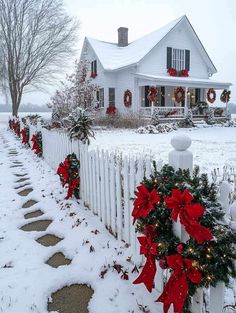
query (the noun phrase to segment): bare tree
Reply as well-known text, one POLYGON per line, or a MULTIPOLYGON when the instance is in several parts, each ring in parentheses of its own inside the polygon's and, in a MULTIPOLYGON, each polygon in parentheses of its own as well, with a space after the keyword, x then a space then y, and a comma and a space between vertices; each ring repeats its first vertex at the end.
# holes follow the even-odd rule
POLYGON ((75 46, 78 23, 65 12, 62 0, 0 0, 0 63, 4 64, 6 71, 4 79, 7 82, 12 103, 12 112, 15 117, 17 115, 23 92, 41 88, 41 86, 51 83, 63 67, 67 62, 69 57, 74 51, 73 47, 75 46))

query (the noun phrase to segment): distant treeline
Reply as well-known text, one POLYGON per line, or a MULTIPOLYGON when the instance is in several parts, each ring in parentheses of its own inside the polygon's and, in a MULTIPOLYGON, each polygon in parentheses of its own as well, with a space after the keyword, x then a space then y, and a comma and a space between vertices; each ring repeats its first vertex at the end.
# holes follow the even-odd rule
MULTIPOLYGON (((21 104, 20 107, 19 112, 51 112, 51 108, 50 110, 46 105, 38 105, 34 104, 29 103, 25 104, 21 104)), ((0 104, 0 112, 11 112, 12 109, 10 105, 9 106, 2 104, 0 104)))

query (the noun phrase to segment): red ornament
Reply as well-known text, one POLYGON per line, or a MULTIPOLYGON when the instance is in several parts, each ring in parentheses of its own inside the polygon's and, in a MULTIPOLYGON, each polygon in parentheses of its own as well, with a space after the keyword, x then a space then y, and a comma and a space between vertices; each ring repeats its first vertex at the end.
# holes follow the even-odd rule
POLYGON ((144 284, 149 292, 151 292, 153 287, 154 279, 156 272, 156 267, 155 256, 157 256, 158 255, 156 243, 152 242, 152 239, 149 237, 138 237, 139 242, 141 246, 140 247, 140 254, 144 254, 147 259, 142 271, 139 276, 133 283, 136 284, 144 283, 144 284))
POLYGON ((166 259, 161 259, 159 262, 159 264, 160 268, 165 269, 169 266, 168 265, 166 259))
POLYGON ((155 209, 155 204, 159 204, 160 198, 155 189, 153 189, 150 193, 148 190, 144 185, 141 185, 137 187, 138 191, 136 194, 137 197, 134 202, 134 208, 132 212, 132 215, 134 218, 133 224, 139 217, 146 218, 151 211, 155 209))
POLYGON ((191 237, 195 239, 200 245, 202 243, 206 240, 211 240, 213 237, 210 230, 205 227, 200 225, 198 221, 204 214, 205 208, 198 203, 192 203, 193 197, 188 190, 182 191, 178 189, 173 189, 171 197, 165 197, 164 202, 165 200, 166 208, 171 210, 171 217, 176 223, 180 217, 180 223, 185 226, 185 229, 191 237))
POLYGON ((153 239, 154 238, 157 236, 157 230, 155 226, 151 224, 147 225, 146 225, 143 231, 143 233, 144 235, 153 239))
POLYGON ((199 284, 201 281, 202 276, 200 272, 193 266, 193 260, 191 259, 184 258, 178 254, 176 255, 171 255, 166 257, 167 261, 169 267, 173 269, 173 271, 170 278, 165 286, 164 290, 160 297, 157 300, 157 302, 162 302, 164 305, 164 313, 167 313, 172 303, 173 305, 175 313, 182 313, 183 306, 188 292, 189 287, 188 282, 191 281, 192 283, 199 284))
POLYGON ((182 253, 184 249, 184 248, 183 244, 179 244, 176 249, 179 254, 183 254, 182 253))

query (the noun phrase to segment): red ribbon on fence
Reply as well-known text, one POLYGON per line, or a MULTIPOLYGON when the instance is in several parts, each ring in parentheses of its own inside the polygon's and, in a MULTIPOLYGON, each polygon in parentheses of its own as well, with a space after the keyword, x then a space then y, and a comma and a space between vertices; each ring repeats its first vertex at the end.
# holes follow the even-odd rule
POLYGON ((60 177, 63 188, 67 182, 68 184, 69 182, 69 173, 70 163, 66 158, 65 161, 62 163, 60 163, 58 169, 57 168, 57 173, 60 177))
POLYGON ((40 153, 40 149, 38 143, 38 139, 36 135, 33 135, 31 141, 33 142, 32 149, 33 151, 34 149, 35 154, 39 154, 40 153))
POLYGON ((68 188, 67 195, 65 199, 67 200, 67 199, 71 198, 74 192, 74 190, 78 188, 80 183, 80 179, 78 178, 74 178, 76 179, 72 179, 68 184, 68 188))
POLYGON ((173 189, 171 197, 165 197, 164 202, 165 200, 166 208, 171 210, 171 217, 176 223, 179 215, 181 225, 184 225, 186 232, 200 244, 207 240, 211 240, 213 237, 211 231, 207 228, 199 224, 199 219, 204 215, 205 208, 198 203, 192 203, 193 197, 188 190, 182 191, 178 189, 173 189))
POLYGON ((22 143, 24 144, 28 144, 28 140, 26 132, 25 128, 24 130, 23 128, 20 132, 20 133, 22 136, 22 143))
POLYGON ((143 254, 147 258, 144 266, 141 273, 138 277, 133 283, 136 284, 144 283, 144 284, 149 292, 151 292, 153 287, 155 275, 156 273, 156 263, 155 256, 157 256, 158 255, 156 243, 152 242, 152 241, 151 237, 147 236, 143 237, 138 237, 139 242, 141 246, 140 247, 140 254, 143 254))
POLYGON ((172 275, 168 281, 161 296, 157 300, 157 302, 162 302, 164 305, 164 313, 167 313, 169 309, 171 304, 173 304, 175 313, 182 313, 183 306, 189 289, 188 280, 196 284, 200 283, 202 276, 198 269, 193 266, 193 260, 185 258, 178 254, 176 255, 171 255, 166 257, 167 262, 169 267, 173 269, 172 275))

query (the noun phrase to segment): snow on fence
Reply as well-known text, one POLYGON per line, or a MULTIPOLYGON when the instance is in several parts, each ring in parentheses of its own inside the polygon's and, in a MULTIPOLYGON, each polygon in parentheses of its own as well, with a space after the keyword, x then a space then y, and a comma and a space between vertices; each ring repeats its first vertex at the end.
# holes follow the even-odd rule
MULTIPOLYGON (((66 133, 56 130, 49 131, 39 125, 35 126, 30 125, 30 139, 36 131, 42 130, 43 150, 43 156, 46 162, 55 170, 68 154, 74 152, 80 160, 80 175, 81 179, 80 192, 81 202, 96 214, 111 233, 120 240, 123 240, 131 246, 135 258, 140 261, 139 249, 134 226, 131 214, 133 207, 133 199, 136 186, 140 184, 144 177, 149 177, 153 172, 153 166, 151 158, 139 156, 124 156, 107 151, 97 149, 89 151, 88 146, 75 141, 71 141, 66 133)), ((193 164, 193 155, 188 149, 191 144, 191 139, 185 135, 177 135, 172 138, 171 143, 174 149, 169 154, 169 164, 175 168, 190 169, 192 172, 193 164)), ((209 301, 209 313, 222 313, 224 304, 224 295, 225 285, 222 283, 205 291, 200 287, 192 299, 191 313, 198 313, 203 311, 203 292, 207 293, 209 301)), ((161 293, 163 289, 163 283, 168 272, 161 269, 157 264, 157 273, 155 281, 155 288, 161 293)), ((220 188, 220 197, 224 209, 227 213, 229 204, 227 198, 229 190, 226 188, 220 188)), ((187 235, 179 221, 174 227, 175 234, 183 241, 187 240, 187 235)))

